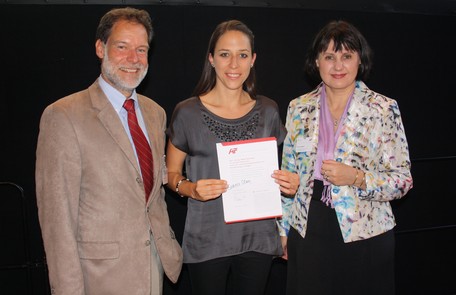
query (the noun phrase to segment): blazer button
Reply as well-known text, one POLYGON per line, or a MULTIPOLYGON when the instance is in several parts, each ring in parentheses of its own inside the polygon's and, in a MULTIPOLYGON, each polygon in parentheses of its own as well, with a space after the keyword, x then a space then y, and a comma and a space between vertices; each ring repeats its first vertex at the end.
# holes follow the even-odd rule
POLYGON ((150 240, 148 240, 145 242, 146 246, 150 246, 150 242, 151 244, 150 240))
POLYGON ((141 178, 139 177, 136 178, 137 183, 141 184, 141 178))

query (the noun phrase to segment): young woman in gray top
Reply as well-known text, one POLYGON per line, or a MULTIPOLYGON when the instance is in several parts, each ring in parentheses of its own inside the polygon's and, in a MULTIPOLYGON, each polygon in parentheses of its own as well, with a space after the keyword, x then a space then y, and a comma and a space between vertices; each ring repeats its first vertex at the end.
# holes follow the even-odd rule
MULTIPOLYGON (((286 132, 279 115, 277 105, 272 99, 255 94, 255 74, 253 66, 256 58, 254 51, 254 37, 249 28, 240 21, 232 20, 218 25, 211 37, 201 78, 192 97, 178 104, 175 109, 167 133, 169 137, 167 156, 169 187, 188 199, 188 209, 183 241, 184 261, 188 266, 193 294, 224 294, 228 281, 234 294, 263 294, 266 284, 273 256, 280 256, 283 252, 275 219, 269 219, 226 224, 224 219, 221 195, 227 190, 227 182, 220 179, 217 158, 216 143, 267 137, 275 137, 279 145, 283 142, 286 132), (183 174, 184 161, 186 170, 183 174)), ((286 171, 271 171, 272 176, 280 186, 281 193, 295 195, 299 182, 297 175, 286 171)))

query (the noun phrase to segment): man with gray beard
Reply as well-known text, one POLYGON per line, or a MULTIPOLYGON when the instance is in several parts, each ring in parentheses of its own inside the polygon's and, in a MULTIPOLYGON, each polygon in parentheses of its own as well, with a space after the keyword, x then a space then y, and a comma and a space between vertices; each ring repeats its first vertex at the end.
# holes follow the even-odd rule
POLYGON ((148 52, 153 33, 150 17, 146 11, 130 8, 112 9, 101 18, 96 34, 95 52, 101 61, 101 75, 89 88, 61 99, 47 107, 42 115, 36 155, 36 190, 39 217, 49 270, 49 277, 52 294, 106 294, 115 295, 136 294, 140 295, 162 294, 162 281, 165 273, 172 282, 177 281, 182 265, 182 253, 169 223, 164 195, 163 184, 167 183, 164 160, 166 117, 164 110, 151 99, 136 93, 136 89, 146 75, 148 68, 148 52))

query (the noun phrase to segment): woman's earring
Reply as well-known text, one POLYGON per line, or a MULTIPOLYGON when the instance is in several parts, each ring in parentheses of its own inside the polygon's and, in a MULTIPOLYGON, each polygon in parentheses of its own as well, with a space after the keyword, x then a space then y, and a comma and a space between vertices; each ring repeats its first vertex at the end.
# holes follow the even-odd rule
POLYGON ((211 63, 211 65, 214 69, 215 67, 214 63, 211 63))
POLYGON ((253 68, 253 64, 251 64, 250 67, 253 68))

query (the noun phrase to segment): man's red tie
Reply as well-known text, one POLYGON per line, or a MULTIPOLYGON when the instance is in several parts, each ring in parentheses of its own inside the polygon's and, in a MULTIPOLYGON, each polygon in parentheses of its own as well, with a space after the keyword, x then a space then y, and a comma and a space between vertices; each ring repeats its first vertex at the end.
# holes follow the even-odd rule
POLYGON ((150 146, 141 128, 138 123, 133 99, 128 99, 124 102, 123 107, 128 111, 128 123, 130 131, 135 147, 141 171, 146 197, 146 203, 148 199, 153 185, 153 160, 151 151, 150 146))

